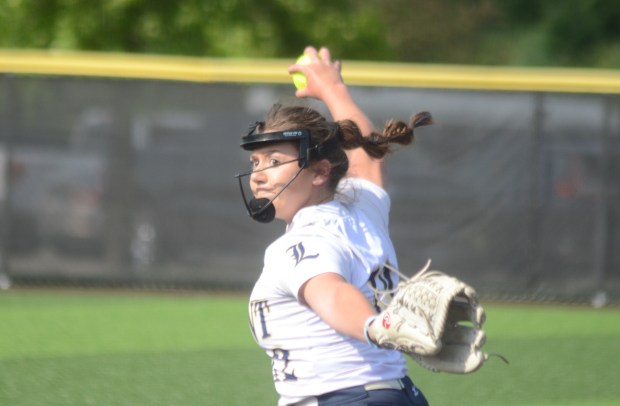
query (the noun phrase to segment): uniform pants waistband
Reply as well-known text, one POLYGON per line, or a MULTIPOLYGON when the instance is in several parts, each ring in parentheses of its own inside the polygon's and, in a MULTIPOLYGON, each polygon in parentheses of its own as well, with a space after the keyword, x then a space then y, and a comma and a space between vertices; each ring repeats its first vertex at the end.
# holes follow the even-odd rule
MULTIPOLYGON (((395 379, 391 380, 388 380, 370 383, 363 385, 358 386, 366 391, 381 390, 390 389, 397 390, 401 390, 405 388, 405 384, 403 383, 402 379, 395 379)), ((318 406, 318 397, 309 397, 290 406, 318 406)))

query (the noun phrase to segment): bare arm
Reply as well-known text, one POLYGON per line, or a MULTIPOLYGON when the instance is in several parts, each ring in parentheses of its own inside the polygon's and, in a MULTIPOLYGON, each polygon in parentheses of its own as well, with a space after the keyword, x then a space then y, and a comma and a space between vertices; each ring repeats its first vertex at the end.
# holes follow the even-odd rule
MULTIPOLYGON (((296 97, 311 97, 323 101, 336 121, 348 119, 355 122, 364 136, 368 136, 374 129, 372 122, 354 101, 341 75, 341 66, 339 61, 332 62, 330 53, 327 48, 322 48, 318 51, 312 47, 307 47, 304 51, 310 58, 312 62, 310 65, 300 65, 294 64, 289 67, 289 73, 300 72, 307 76, 307 87, 296 92, 296 97)), ((347 152, 349 159, 349 170, 346 176, 354 176, 368 180, 384 188, 384 163, 382 159, 372 159, 361 147, 347 152)))
POLYGON ((366 340, 363 333, 365 321, 376 312, 364 295, 354 286, 345 281, 340 275, 333 273, 325 273, 316 276, 306 282, 300 289, 300 300, 311 308, 326 323, 340 333, 362 341, 366 340))

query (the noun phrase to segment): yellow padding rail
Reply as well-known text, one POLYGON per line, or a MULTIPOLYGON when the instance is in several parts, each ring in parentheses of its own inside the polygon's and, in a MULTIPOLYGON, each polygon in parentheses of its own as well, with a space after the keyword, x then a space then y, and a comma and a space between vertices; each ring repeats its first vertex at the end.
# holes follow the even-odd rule
MULTIPOLYGON (((177 57, 153 55, 79 52, 0 50, 0 73, 85 76, 206 82, 261 83, 291 83, 286 69, 294 60, 274 59, 252 59, 177 57)), ((556 68, 528 68, 390 63, 345 61, 343 75, 349 84, 368 86, 484 90, 499 91, 535 91, 620 94, 620 71, 609 70, 556 68)))

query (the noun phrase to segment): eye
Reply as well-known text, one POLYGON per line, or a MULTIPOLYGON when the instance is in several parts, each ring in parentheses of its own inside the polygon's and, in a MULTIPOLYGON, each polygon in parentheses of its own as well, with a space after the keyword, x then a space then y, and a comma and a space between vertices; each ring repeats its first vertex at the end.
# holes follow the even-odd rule
POLYGON ((272 158, 272 159, 269 160, 269 166, 272 167, 280 165, 281 162, 277 159, 272 158))

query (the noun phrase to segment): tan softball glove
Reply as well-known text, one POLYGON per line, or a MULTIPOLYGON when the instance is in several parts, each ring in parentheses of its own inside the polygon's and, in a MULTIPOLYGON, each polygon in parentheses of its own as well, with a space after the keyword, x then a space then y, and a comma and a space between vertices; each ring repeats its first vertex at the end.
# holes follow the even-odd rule
POLYGON ((485 342, 485 334, 482 328, 485 321, 485 311, 479 304, 476 292, 473 288, 460 280, 438 271, 429 271, 430 261, 414 278, 408 279, 401 274, 402 281, 398 284, 398 291, 389 304, 367 328, 370 336, 374 337, 374 343, 382 348, 395 349, 408 354, 421 366, 436 372, 469 373, 478 370, 489 357, 481 349, 485 342))

